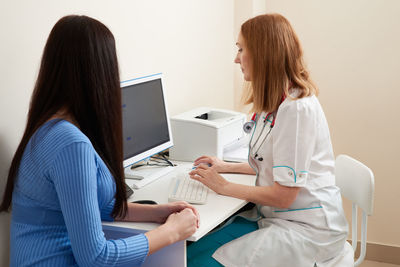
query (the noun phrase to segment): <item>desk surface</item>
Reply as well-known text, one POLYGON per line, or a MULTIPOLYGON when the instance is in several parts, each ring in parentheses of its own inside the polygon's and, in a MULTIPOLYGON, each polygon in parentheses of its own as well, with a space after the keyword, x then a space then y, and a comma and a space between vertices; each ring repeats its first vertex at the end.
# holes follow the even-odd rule
MULTIPOLYGON (((197 241, 198 240, 233 214, 247 203, 246 201, 216 194, 214 191, 210 190, 208 196, 207 203, 204 205, 194 205, 200 214, 200 226, 194 234, 186 240, 193 241, 197 241)), ((164 203, 168 203, 168 195, 170 184, 172 179, 177 173, 190 170, 192 166, 192 163, 182 162, 174 162, 179 166, 175 166, 175 170, 168 174, 138 190, 134 190, 134 193, 128 201, 131 201, 147 199, 153 200, 160 204, 164 203)), ((160 225, 156 223, 132 222, 103 222, 103 225, 107 227, 130 229, 134 230, 149 231, 160 225)), ((221 175, 231 182, 248 185, 255 185, 255 175, 229 174, 223 174, 221 175)), ((127 179, 126 182, 129 185, 133 184, 131 180, 127 179)))

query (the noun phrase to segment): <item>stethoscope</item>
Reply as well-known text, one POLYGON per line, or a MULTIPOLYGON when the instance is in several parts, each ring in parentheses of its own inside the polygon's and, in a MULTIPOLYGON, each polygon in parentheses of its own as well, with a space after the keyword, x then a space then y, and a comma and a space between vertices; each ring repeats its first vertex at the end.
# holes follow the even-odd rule
POLYGON ((251 132, 255 125, 256 115, 258 114, 254 113, 250 121, 246 122, 243 126, 243 129, 246 134, 252 133, 251 132))
MULTIPOLYGON (((263 123, 263 127, 255 142, 253 146, 255 148, 260 139, 261 135, 262 136, 267 124, 266 122, 270 122, 269 121, 270 116, 273 116, 272 122, 270 124, 269 129, 267 133, 261 141, 261 142, 256 150, 254 154, 254 159, 256 159, 260 161, 263 161, 263 157, 258 155, 258 152, 261 147, 271 132, 271 131, 275 124, 276 118, 276 112, 269 112, 265 118, 264 119, 263 123)), ((254 113, 250 121, 245 123, 243 127, 244 132, 248 134, 252 131, 256 124, 257 117, 257 113, 254 113)), ((285 99, 285 94, 282 98, 281 104, 285 99)))
MULTIPOLYGON (((254 154, 254 159, 256 159, 260 161, 263 161, 263 157, 259 156, 258 152, 260 148, 263 144, 269 135, 271 131, 275 124, 276 116, 273 112, 271 112, 267 114, 267 115, 264 119, 263 123, 263 127, 254 144, 253 147, 256 147, 258 142, 260 141, 261 136, 262 136, 267 124, 266 122, 270 122, 269 121, 270 116, 273 116, 272 122, 270 123, 268 132, 267 133, 261 141, 256 150, 254 154)), ((252 131, 255 125, 256 125, 257 115, 258 114, 254 113, 250 121, 245 123, 243 127, 244 132, 248 134, 252 131)))

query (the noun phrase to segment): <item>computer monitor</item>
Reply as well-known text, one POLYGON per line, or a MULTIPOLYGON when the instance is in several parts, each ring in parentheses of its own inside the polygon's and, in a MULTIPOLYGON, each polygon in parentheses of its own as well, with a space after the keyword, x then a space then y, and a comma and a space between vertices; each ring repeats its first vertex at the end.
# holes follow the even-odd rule
POLYGON ((139 78, 129 80, 121 82, 122 96, 122 108, 123 148, 123 167, 127 167, 171 147, 173 143, 169 119, 162 78, 162 74, 160 73, 139 78))

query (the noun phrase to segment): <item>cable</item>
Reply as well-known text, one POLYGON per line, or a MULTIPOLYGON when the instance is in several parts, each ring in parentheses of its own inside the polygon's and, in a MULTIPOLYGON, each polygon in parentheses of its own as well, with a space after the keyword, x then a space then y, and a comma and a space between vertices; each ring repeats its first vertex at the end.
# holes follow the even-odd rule
POLYGON ((161 162, 165 162, 170 166, 177 166, 171 162, 165 155, 165 153, 161 152, 156 155, 158 155, 162 157, 162 158, 156 156, 152 156, 151 159, 157 159, 163 161, 161 162))
POLYGON ((161 152, 157 154, 152 156, 148 159, 147 159, 145 163, 132 165, 130 169, 134 169, 145 166, 176 166, 176 164, 174 164, 169 160, 167 158, 163 152, 161 152), (160 155, 162 157, 159 157, 160 155), (158 154, 159 156, 157 156, 158 154))
POLYGON ((132 169, 134 169, 145 166, 170 166, 169 164, 155 163, 147 163, 145 164, 132 165, 131 168, 132 169))

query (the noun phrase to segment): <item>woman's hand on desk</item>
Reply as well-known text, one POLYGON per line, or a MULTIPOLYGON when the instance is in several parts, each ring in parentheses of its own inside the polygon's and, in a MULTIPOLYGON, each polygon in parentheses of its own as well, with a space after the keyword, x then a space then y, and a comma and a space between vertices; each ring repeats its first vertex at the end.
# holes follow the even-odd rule
POLYGON ((240 162, 242 163, 234 162, 227 162, 220 159, 216 157, 206 156, 201 156, 194 161, 194 166, 207 165, 212 169, 219 173, 235 173, 250 174, 254 175, 256 173, 255 172, 250 166, 247 162, 240 162))
POLYGON ((153 205, 145 204, 132 203, 128 203, 128 212, 124 218, 116 218, 117 221, 145 222, 149 222, 164 223, 170 215, 181 211, 187 208, 191 210, 195 215, 197 219, 197 225, 199 225, 199 214, 195 207, 184 201, 178 201, 180 202, 175 202, 164 204, 153 205))
POLYGON ((215 168, 209 167, 203 164, 199 164, 197 168, 189 173, 190 177, 193 179, 198 181, 202 183, 214 191, 219 194, 224 194, 224 188, 230 183, 226 180, 219 174, 218 173, 215 168))
POLYGON ((196 230, 198 226, 198 218, 191 208, 184 208, 183 210, 170 214, 165 222, 165 223, 153 230, 146 232, 145 234, 148 240, 149 246, 149 255, 160 249, 164 247, 174 243, 185 239, 191 236, 196 230))
POLYGON ((185 208, 184 210, 171 214, 167 219, 164 225, 170 229, 171 233, 175 233, 177 234, 176 238, 177 238, 176 242, 177 241, 183 240, 191 236, 197 230, 198 226, 198 216, 195 216, 197 215, 193 213, 193 210, 189 208, 185 208))
POLYGON ((194 161, 194 166, 207 165, 212 169, 219 173, 228 172, 229 168, 229 163, 222 160, 216 157, 206 156, 201 156, 194 161))
POLYGON ((178 201, 180 202, 174 202, 165 204, 161 204, 156 206, 156 215, 155 222, 160 223, 164 223, 171 214, 177 213, 182 211, 187 208, 188 209, 192 210, 193 214, 197 217, 197 228, 199 225, 199 214, 195 207, 186 202, 182 201, 178 201))

